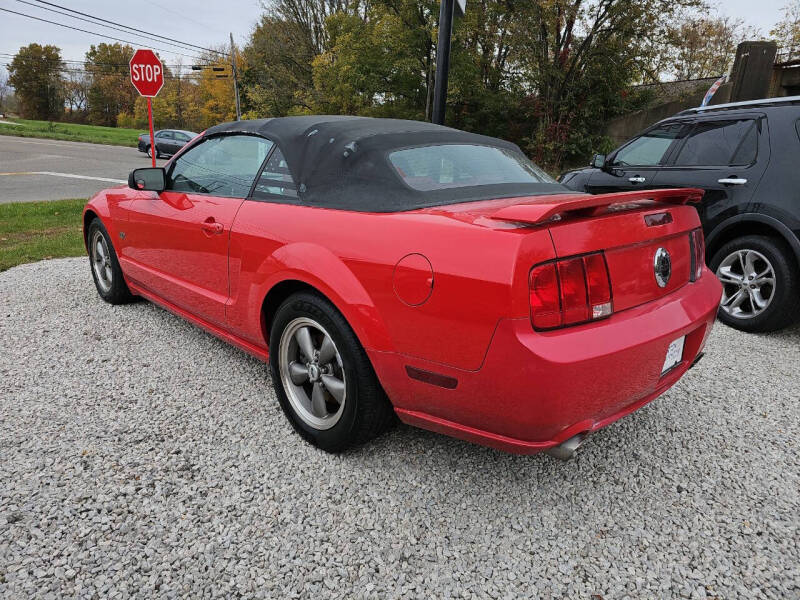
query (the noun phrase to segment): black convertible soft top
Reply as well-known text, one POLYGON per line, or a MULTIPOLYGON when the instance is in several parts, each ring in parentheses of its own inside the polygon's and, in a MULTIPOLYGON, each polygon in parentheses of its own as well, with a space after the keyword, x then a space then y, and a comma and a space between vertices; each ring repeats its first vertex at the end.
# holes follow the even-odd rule
POLYGON ((297 187, 299 204, 346 210, 373 212, 395 212, 462 202, 508 197, 549 194, 572 193, 566 188, 553 182, 496 184, 454 187, 424 191, 410 187, 391 165, 387 157, 390 152, 411 147, 448 144, 465 144, 496 147, 523 156, 517 145, 503 140, 418 121, 346 116, 298 116, 230 122, 211 127, 206 132, 205 137, 245 133, 264 137, 274 142, 284 155, 288 168, 297 187))

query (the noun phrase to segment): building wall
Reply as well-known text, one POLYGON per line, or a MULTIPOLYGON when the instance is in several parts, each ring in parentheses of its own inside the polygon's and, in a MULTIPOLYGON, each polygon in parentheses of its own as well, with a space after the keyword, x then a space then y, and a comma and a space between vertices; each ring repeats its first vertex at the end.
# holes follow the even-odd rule
MULTIPOLYGON (((627 114, 609 121, 606 126, 605 134, 613 140, 616 146, 621 144, 651 125, 661 120, 672 116, 680 111, 700 106, 710 84, 702 86, 681 98, 661 103, 643 110, 627 114)), ((711 104, 720 104, 730 101, 730 94, 733 84, 725 83, 717 91, 712 99, 711 104)))
MULTIPOLYGON (((747 100, 800 94, 800 60, 775 65, 777 47, 774 42, 751 41, 739 43, 733 68, 727 82, 718 89, 711 101, 711 105, 747 100)), ((662 100, 649 108, 613 119, 606 124, 605 133, 617 146, 656 122, 686 109, 700 106, 704 96, 715 78, 684 82, 668 82, 651 86, 657 90, 656 97, 662 100)))

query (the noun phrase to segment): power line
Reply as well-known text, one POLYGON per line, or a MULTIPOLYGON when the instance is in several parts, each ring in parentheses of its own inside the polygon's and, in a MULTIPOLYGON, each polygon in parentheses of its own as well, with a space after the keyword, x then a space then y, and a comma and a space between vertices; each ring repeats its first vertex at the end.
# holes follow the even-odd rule
MULTIPOLYGON (((30 6, 74 19, 118 31, 128 34, 133 33, 122 28, 107 25, 76 16, 72 15, 68 13, 44 6, 40 6, 26 0, 18 0, 16 1, 30 6)), ((175 47, 184 50, 195 51, 191 48, 183 47, 187 45, 179 45, 166 41, 162 41, 155 37, 140 34, 140 37, 175 47)))
MULTIPOLYGON (((107 75, 116 75, 127 79, 127 73, 98 73, 84 69, 68 67, 60 67, 55 69, 62 73, 74 74, 107 75)), ((188 73, 183 75, 167 74, 163 74, 165 79, 191 81, 200 81, 204 78, 200 74, 196 75, 188 73)), ((10 63, 4 62, 0 62, 0 66, 11 67, 10 63)), ((216 75, 217 78, 226 78, 230 77, 226 74, 224 75, 216 75)))
MULTIPOLYGON (((62 64, 63 63, 84 65, 88 62, 93 65, 99 66, 120 67, 129 67, 129 63, 93 62, 95 61, 77 60, 61 59, 62 64)), ((192 68, 196 66, 203 67, 212 67, 217 65, 206 63, 178 64, 173 64, 161 63, 166 67, 177 70, 196 70, 192 68)), ((14 58, 17 54, 0 52, 0 57, 5 57, 14 58)), ((42 58, 37 60, 45 61, 46 59, 42 58)))
MULTIPOLYGON (((69 29, 86 33, 136 46, 141 45, 137 42, 114 37, 106 34, 95 32, 45 19, 27 14, 0 7, 0 11, 6 12, 62 27, 69 29)), ((177 54, 195 60, 199 59, 200 57, 185 54, 171 50, 152 46, 152 49, 168 53, 177 54)))
POLYGON ((129 30, 137 32, 141 34, 151 35, 161 39, 179 43, 179 44, 205 51, 227 56, 227 53, 203 47, 164 36, 145 31, 116 22, 98 17, 43 0, 36 0, 39 4, 43 4, 69 11, 69 12, 110 24, 119 26, 129 30))

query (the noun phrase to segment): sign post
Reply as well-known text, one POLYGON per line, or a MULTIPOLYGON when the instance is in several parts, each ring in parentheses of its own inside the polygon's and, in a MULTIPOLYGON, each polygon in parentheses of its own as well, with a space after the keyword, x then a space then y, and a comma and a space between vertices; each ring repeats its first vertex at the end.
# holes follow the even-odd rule
POLYGON ((130 77, 132 83, 141 96, 147 97, 147 101, 152 167, 156 166, 156 153, 152 113, 152 98, 156 96, 164 84, 164 78, 163 65, 152 49, 138 49, 130 60, 130 77))

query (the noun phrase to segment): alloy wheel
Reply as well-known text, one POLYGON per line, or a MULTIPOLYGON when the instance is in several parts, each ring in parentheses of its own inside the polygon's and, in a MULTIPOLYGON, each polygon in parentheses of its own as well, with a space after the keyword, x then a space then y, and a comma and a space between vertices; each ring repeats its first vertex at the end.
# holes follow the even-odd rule
POLYGON ((730 316, 741 319, 750 319, 759 315, 767 309, 775 294, 776 278, 774 268, 767 258, 760 252, 749 249, 741 249, 733 252, 724 258, 718 267, 716 273, 723 285, 723 293, 720 305, 721 309, 730 316))
POLYGON ((278 351, 278 361, 282 384, 291 405, 297 415, 308 425, 318 430, 327 430, 336 425, 342 416, 346 399, 346 380, 341 356, 332 338, 322 325, 308 317, 299 317, 288 323, 281 335, 278 351))
POLYGON ((113 273, 111 260, 111 256, 105 236, 98 229, 93 234, 90 246, 91 253, 92 267, 99 286, 104 293, 108 293, 112 286, 113 282, 113 273))

